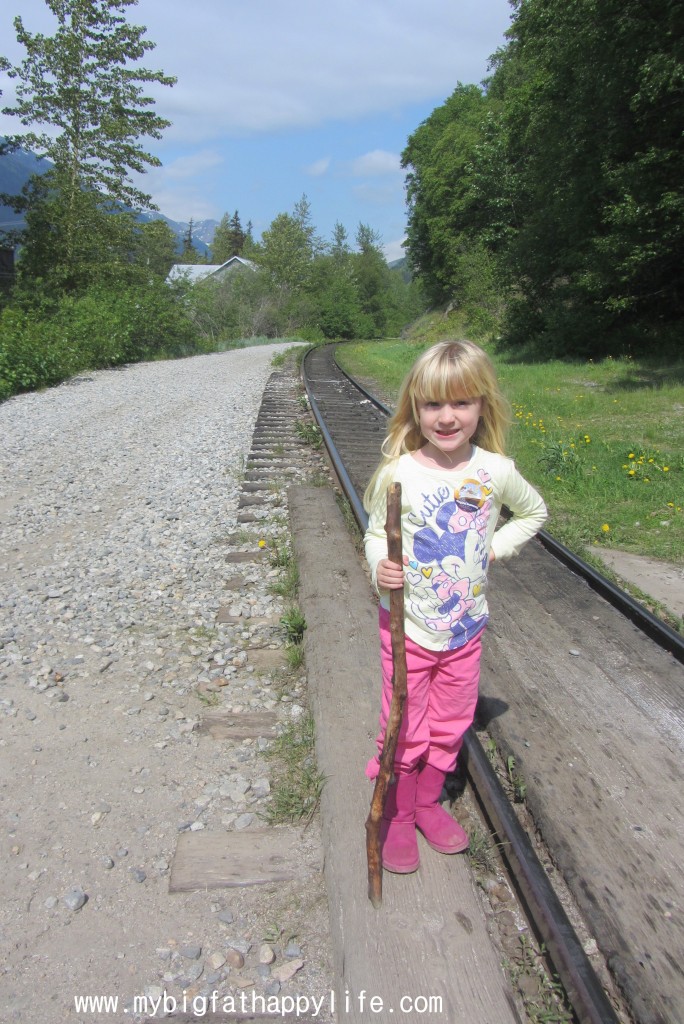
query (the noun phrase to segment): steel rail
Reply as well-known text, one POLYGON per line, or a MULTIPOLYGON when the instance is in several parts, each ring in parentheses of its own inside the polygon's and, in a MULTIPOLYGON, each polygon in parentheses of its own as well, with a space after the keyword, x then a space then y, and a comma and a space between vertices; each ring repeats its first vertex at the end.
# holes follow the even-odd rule
MULTIPOLYGON (((470 729, 464 738, 465 767, 479 802, 501 842, 501 850, 517 887, 525 902, 532 922, 547 950, 580 1024, 619 1024, 619 1019, 595 972, 586 952, 553 888, 527 834, 518 820, 507 796, 474 730, 470 729)), ((362 533, 367 529, 368 517, 342 460, 310 386, 306 370, 308 352, 302 363, 303 381, 312 410, 322 434, 332 465, 362 533)), ((389 416, 390 411, 360 384, 338 366, 339 371, 368 399, 389 416)))

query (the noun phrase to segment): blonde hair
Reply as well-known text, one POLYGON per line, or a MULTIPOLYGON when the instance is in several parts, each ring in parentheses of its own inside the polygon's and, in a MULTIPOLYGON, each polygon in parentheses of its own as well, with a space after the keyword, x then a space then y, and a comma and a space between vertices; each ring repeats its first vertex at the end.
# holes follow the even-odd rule
POLYGON ((387 435, 382 446, 383 457, 364 494, 364 506, 368 509, 375 489, 386 468, 403 454, 417 450, 426 442, 419 428, 418 402, 446 402, 458 397, 482 398, 482 411, 473 439, 475 444, 491 452, 505 454, 505 439, 510 420, 509 407, 500 389, 494 368, 487 354, 478 346, 467 340, 445 340, 434 345, 419 356, 401 385, 395 411, 389 422, 387 435))

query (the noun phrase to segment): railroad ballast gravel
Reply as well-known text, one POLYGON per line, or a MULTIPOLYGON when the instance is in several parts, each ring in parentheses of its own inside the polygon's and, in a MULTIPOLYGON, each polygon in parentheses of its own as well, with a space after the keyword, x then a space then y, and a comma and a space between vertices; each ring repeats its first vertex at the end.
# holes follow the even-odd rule
MULTIPOLYGON (((208 703, 239 712, 275 710, 283 723, 302 715, 307 696, 304 671, 283 690, 275 674, 250 665, 251 648, 283 646, 277 622, 285 607, 271 587, 281 572, 265 557, 256 569, 228 563, 226 553, 241 545, 237 511, 247 454, 273 356, 282 344, 85 374, 48 391, 15 397, 0 406, 0 748, 4 876, 0 886, 0 998, 12 1021, 76 1019, 74 996, 118 995, 130 1021, 135 996, 231 994, 327 996, 331 987, 327 940, 327 909, 320 871, 320 844, 315 821, 300 844, 304 880, 241 889, 169 894, 168 881, 178 835, 185 831, 242 831, 263 827, 272 787, 264 740, 225 743, 198 736, 198 725, 208 703), (217 625, 217 611, 227 606, 232 621, 217 625), (230 587, 237 571, 247 579, 236 591, 230 587)), ((275 489, 244 534, 243 548, 288 539, 285 507, 275 489)))

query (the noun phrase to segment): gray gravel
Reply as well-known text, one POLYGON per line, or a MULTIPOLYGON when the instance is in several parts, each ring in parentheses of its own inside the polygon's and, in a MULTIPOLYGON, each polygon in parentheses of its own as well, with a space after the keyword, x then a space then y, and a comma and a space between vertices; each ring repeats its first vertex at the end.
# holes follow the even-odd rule
POLYGON ((170 362, 153 363, 88 374, 48 391, 16 397, 0 406, 0 771, 6 786, 0 794, 0 817, 7 868, 0 882, 0 1001, 13 1021, 73 1019, 75 995, 116 994, 134 1022, 133 998, 146 992, 152 1000, 190 986, 196 994, 291 991, 318 998, 329 992, 327 912, 320 874, 320 844, 315 821, 302 839, 301 860, 310 873, 304 884, 170 895, 167 883, 179 834, 185 831, 241 831, 263 827, 272 785, 264 740, 224 743, 199 738, 198 726, 208 704, 239 711, 275 710, 284 724, 306 701, 306 676, 291 680, 284 694, 273 673, 254 670, 249 651, 285 643, 278 622, 284 602, 269 589, 281 571, 264 562, 236 591, 229 584, 246 566, 227 563, 226 552, 285 537, 288 528, 283 494, 267 494, 259 523, 244 532, 236 519, 246 455, 274 353, 283 349, 276 345, 170 362), (304 966, 291 973, 295 948, 274 947, 273 971, 259 959, 263 937, 275 928, 296 938, 304 966), (240 619, 220 625, 215 620, 221 606, 240 619), (245 959, 242 968, 231 964, 231 956, 245 959))

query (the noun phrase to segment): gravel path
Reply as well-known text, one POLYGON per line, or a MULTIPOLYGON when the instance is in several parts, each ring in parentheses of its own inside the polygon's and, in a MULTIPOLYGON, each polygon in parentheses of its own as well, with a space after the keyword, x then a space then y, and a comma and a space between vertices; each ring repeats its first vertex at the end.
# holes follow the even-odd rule
MULTIPOLYGON (((264 622, 277 622, 283 603, 268 590, 276 571, 267 566, 236 594, 226 595, 236 568, 226 563, 226 539, 235 528, 242 472, 272 357, 283 346, 268 346, 179 361, 146 364, 90 374, 43 393, 17 397, 0 406, 0 686, 3 878, 0 884, 0 1003, 7 1022, 135 1020, 134 997, 190 999, 229 997, 251 1010, 253 994, 282 1001, 286 995, 321 999, 329 993, 326 899, 320 876, 320 845, 315 821, 301 840, 301 858, 307 881, 169 896, 169 872, 179 831, 262 828, 258 814, 270 800, 269 765, 261 755, 267 741, 224 744, 197 736, 203 708, 197 688, 219 680, 235 710, 275 710, 286 717, 301 714, 307 680, 293 680, 287 693, 249 663, 249 649, 264 622), (118 996, 119 1012, 77 1012, 74 996, 118 996), (227 601, 242 622, 216 626, 216 613, 227 601)), ((260 537, 280 536, 288 525, 275 515, 259 523, 260 537)))

